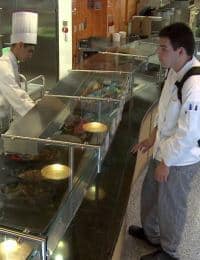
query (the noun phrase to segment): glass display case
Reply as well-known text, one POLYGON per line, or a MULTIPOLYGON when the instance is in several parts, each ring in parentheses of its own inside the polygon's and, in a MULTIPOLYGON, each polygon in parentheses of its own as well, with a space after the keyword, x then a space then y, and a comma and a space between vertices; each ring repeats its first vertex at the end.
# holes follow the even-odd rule
MULTIPOLYGON (((17 122, 13 122, 8 131, 2 135, 3 145, 3 153, 0 158, 0 191, 1 195, 0 204, 1 211, 0 216, 0 258, 5 259, 5 247, 10 249, 6 253, 10 258, 15 253, 23 259, 44 259, 50 256, 72 220, 82 201, 87 189, 100 171, 102 163, 112 141, 121 119, 125 102, 131 93, 133 74, 144 62, 130 58, 108 55, 108 65, 109 71, 75 70, 69 71, 67 76, 63 79, 37 103, 35 107, 17 122), (110 57, 113 63, 109 63, 110 57)), ((105 58, 107 55, 97 54, 105 58)))
POLYGON ((85 71, 73 70, 68 72, 68 75, 59 82, 55 88, 51 91, 51 95, 64 95, 69 97, 72 96, 90 97, 95 99, 101 98, 105 100, 117 100, 122 101, 130 94, 131 88, 131 78, 125 73, 114 72, 94 71, 85 71))
POLYGON ((162 78, 162 69, 159 62, 157 55, 156 56, 157 43, 154 42, 156 41, 153 37, 152 40, 147 41, 139 40, 128 44, 116 49, 113 49, 108 52, 101 52, 92 56, 80 63, 78 70, 98 71, 117 72, 127 74, 132 82, 132 84, 135 80, 134 77, 138 74, 139 76, 143 75, 152 77, 156 82, 160 82, 162 78))
POLYGON ((105 52, 101 53, 98 53, 92 56, 80 63, 80 64, 77 69, 84 70, 95 71, 99 71, 116 72, 129 74, 130 76, 136 71, 140 69, 144 62, 145 61, 133 58, 133 56, 129 55, 121 55, 110 52, 105 52))
MULTIPOLYGON (((69 225, 81 203, 84 195, 91 182, 101 170, 101 164, 109 147, 122 116, 122 112, 128 88, 128 81, 125 75, 118 75, 113 82, 104 82, 106 89, 95 94, 87 89, 87 84, 82 84, 82 88, 77 86, 77 91, 84 91, 85 96, 76 96, 71 89, 70 95, 58 86, 50 93, 42 98, 32 110, 17 122, 12 124, 8 131, 2 135, 4 152, 0 157, 1 177, 0 190, 1 196, 0 205, 1 209, 0 220, 0 259, 6 259, 5 254, 11 258, 15 254, 19 255, 20 259, 46 259, 53 251, 69 225), (111 84, 111 90, 107 89, 107 83, 111 84), (11 248, 5 252, 5 248, 11 248), (109 97, 105 96, 109 93, 109 97)), ((78 72, 71 71, 71 76, 76 77, 78 72)), ((105 78, 99 74, 96 80, 105 78)), ((90 75, 83 72, 85 79, 90 75)))
POLYGON ((105 51, 110 48, 122 45, 123 44, 126 42, 126 39, 122 39, 124 40, 120 42, 115 42, 111 40, 111 38, 94 37, 90 37, 88 38, 79 40, 79 48, 78 46, 79 54, 79 63, 80 61, 82 62, 84 58, 87 58, 92 55, 99 52, 100 51, 105 51))
POLYGON ((129 55, 133 57, 138 60, 139 59, 143 60, 148 62, 150 58, 156 54, 156 51, 158 43, 158 38, 156 37, 150 37, 152 38, 148 38, 148 40, 143 39, 141 40, 137 40, 123 45, 117 48, 112 48, 108 51, 110 52, 100 52, 103 53, 113 53, 123 55, 123 54, 129 56, 129 55))
POLYGON ((156 67, 157 72, 160 73, 160 63, 156 52, 158 45, 158 37, 154 36, 144 39, 137 40, 123 45, 117 48, 110 48, 110 50, 106 52, 100 52, 103 54, 111 54, 115 55, 128 57, 138 61, 139 60, 143 61, 143 63, 142 70, 148 72, 149 68, 153 67, 152 66, 156 67))

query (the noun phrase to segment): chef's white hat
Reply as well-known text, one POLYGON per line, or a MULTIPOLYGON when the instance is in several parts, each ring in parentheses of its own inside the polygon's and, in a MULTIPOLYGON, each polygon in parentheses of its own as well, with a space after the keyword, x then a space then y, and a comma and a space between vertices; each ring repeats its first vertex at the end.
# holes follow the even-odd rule
POLYGON ((37 44, 37 39, 38 19, 38 14, 36 13, 30 12, 26 12, 22 11, 24 12, 17 12, 13 13, 12 18, 12 25, 11 44, 21 42, 29 44, 37 44))

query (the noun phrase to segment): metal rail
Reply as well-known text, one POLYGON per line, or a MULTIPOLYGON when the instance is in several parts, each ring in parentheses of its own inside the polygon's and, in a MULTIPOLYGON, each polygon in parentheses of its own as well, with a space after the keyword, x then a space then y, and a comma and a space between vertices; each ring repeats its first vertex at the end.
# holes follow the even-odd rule
POLYGON ((22 74, 19 74, 20 77, 23 81, 25 85, 25 87, 24 87, 26 92, 28 92, 28 84, 29 84, 41 79, 42 81, 42 86, 41 84, 42 90, 42 95, 40 96, 43 96, 45 92, 45 79, 44 75, 40 75, 35 77, 28 81, 27 81, 26 77, 22 74))
POLYGON ((125 56, 137 58, 143 60, 147 60, 147 62, 149 57, 154 55, 154 53, 151 55, 147 56, 135 54, 124 53, 116 52, 100 52, 98 53, 112 55, 121 56, 125 56))
POLYGON ((134 73, 132 71, 128 72, 126 71, 122 71, 110 70, 112 71, 108 70, 98 70, 84 69, 77 69, 76 71, 84 72, 88 72, 103 73, 114 73, 125 74, 129 74, 134 73))
POLYGON ((42 86, 41 84, 42 90, 42 96, 44 96, 45 92, 45 85, 46 83, 44 75, 38 75, 40 76, 35 76, 37 77, 33 78, 27 82, 28 84, 27 85, 36 81, 40 79, 42 80, 42 86))
POLYGON ((43 143, 51 144, 55 144, 63 146, 67 146, 78 147, 84 149, 82 148, 96 149, 98 150, 100 146, 101 145, 96 145, 84 144, 76 143, 72 142, 62 141, 47 139, 32 137, 27 137, 14 135, 6 134, 4 134, 0 135, 4 138, 7 138, 13 140, 17 139, 18 140, 22 140, 35 141, 43 143))
POLYGON ((52 94, 51 94, 45 94, 45 96, 50 97, 66 98, 74 99, 83 100, 99 101, 115 102, 117 102, 117 103, 121 101, 121 99, 108 98, 94 97, 77 96, 62 95, 52 94))

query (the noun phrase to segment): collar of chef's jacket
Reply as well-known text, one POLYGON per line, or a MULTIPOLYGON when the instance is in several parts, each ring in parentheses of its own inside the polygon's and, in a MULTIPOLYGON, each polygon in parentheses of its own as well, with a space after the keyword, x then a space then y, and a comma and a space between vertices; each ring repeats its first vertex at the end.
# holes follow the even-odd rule
POLYGON ((8 56, 11 61, 12 64, 14 68, 18 70, 18 63, 16 58, 12 51, 9 51, 8 56))
POLYGON ((196 58, 194 57, 186 63, 178 72, 176 72, 173 70, 175 74, 178 81, 182 81, 181 80, 186 73, 194 64, 196 60, 196 58))

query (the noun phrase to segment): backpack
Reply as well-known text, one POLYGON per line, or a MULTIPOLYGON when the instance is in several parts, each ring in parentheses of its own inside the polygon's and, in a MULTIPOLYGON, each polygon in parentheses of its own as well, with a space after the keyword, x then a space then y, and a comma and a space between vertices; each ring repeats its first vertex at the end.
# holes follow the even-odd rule
MULTIPOLYGON (((193 67, 188 71, 186 73, 181 80, 182 81, 176 81, 175 84, 177 88, 177 96, 181 104, 182 104, 182 89, 185 82, 188 78, 194 75, 200 75, 200 66, 196 66, 198 67, 193 67)), ((161 86, 164 86, 164 83, 167 78, 169 72, 169 68, 168 70, 166 76, 163 82, 163 85, 161 86)), ((200 138, 197 142, 197 143, 200 148, 200 138)))
MULTIPOLYGON (((175 84, 177 88, 177 96, 181 104, 182 104, 182 89, 185 82, 188 78, 194 75, 200 75, 200 67, 192 67, 189 71, 185 72, 187 73, 185 74, 180 82, 178 81, 175 82, 175 84)), ((161 87, 161 91, 164 86, 164 84, 168 76, 169 70, 171 69, 168 69, 165 77, 163 81, 160 86, 161 87)))
POLYGON ((177 96, 181 104, 182 104, 182 89, 185 82, 188 78, 194 75, 200 75, 200 67, 193 67, 188 71, 187 71, 185 75, 183 77, 180 82, 178 81, 175 82, 175 84, 177 88, 177 96))

